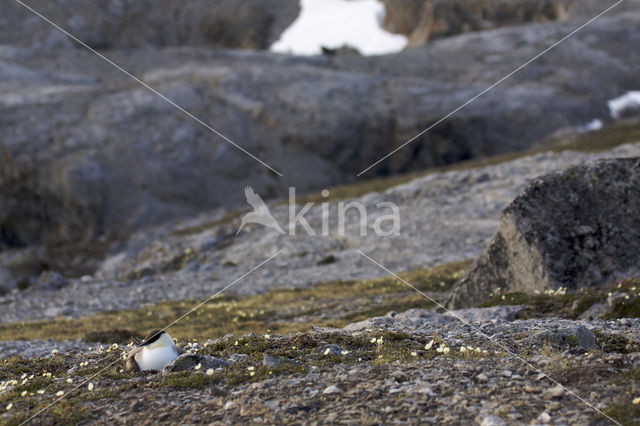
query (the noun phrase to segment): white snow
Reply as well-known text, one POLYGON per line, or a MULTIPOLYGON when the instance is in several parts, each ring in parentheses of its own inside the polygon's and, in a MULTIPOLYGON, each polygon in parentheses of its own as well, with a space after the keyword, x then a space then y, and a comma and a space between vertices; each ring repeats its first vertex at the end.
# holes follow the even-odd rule
POLYGON ((285 30, 280 39, 271 46, 273 52, 290 53, 300 55, 313 55, 321 53, 321 46, 332 48, 339 48, 345 45, 356 48, 361 54, 368 55, 387 54, 402 50, 408 44, 405 36, 388 33, 380 27, 385 11, 384 5, 379 0, 301 0, 301 10, 300 14, 290 27, 285 30))
POLYGON ((593 131, 602 129, 603 125, 603 122, 599 119, 594 119, 588 123, 583 128, 587 131, 593 131))
POLYGON ((609 108, 610 112, 612 118, 620 118, 623 111, 630 109, 640 109, 640 91, 631 91, 619 97, 608 101, 607 104, 609 108))

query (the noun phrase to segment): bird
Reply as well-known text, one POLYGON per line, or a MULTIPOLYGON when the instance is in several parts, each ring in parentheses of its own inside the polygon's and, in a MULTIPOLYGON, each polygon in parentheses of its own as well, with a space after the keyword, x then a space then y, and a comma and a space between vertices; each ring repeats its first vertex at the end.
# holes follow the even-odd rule
POLYGON ((166 365, 184 352, 178 349, 170 335, 165 330, 153 330, 131 351, 127 355, 125 366, 126 371, 130 372, 134 372, 155 370, 160 371, 166 365))
POLYGON ((262 198, 255 192, 251 186, 246 186, 244 191, 247 203, 253 207, 253 211, 244 215, 242 219, 236 235, 237 236, 245 225, 249 223, 257 223, 276 230, 282 234, 285 233, 270 212, 262 198))

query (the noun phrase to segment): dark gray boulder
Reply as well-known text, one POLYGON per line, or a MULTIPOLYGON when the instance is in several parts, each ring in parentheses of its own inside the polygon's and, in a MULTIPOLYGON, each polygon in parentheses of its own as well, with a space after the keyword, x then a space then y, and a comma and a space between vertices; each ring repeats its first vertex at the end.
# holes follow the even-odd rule
POLYGON ((577 346, 585 350, 589 350, 596 346, 596 338, 592 331, 587 328, 583 325, 573 327, 563 328, 552 330, 545 330, 537 333, 528 339, 530 343, 547 343, 557 347, 563 347, 567 346, 572 347, 577 346))
POLYGON ((482 302, 499 288, 501 292, 531 292, 562 288, 574 289, 609 284, 612 280, 640 273, 640 166, 638 158, 627 158, 600 161, 592 164, 577 166, 538 178, 504 210, 499 229, 488 245, 453 290, 453 294, 448 303, 450 307, 463 307, 482 302))

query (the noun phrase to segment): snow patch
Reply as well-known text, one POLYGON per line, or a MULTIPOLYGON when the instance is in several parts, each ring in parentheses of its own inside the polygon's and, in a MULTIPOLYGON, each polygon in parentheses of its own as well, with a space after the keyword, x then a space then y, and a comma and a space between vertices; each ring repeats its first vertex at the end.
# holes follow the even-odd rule
POLYGON ((382 29, 381 24, 385 11, 384 5, 378 0, 301 0, 301 10, 300 14, 290 27, 285 30, 280 39, 271 46, 270 51, 303 55, 315 55, 321 53, 321 47, 334 48, 339 48, 347 45, 356 49, 364 55, 373 55, 393 53, 402 50, 407 44, 407 38, 401 35, 392 34, 382 29))
POLYGON ((583 128, 587 131, 594 131, 602 129, 603 125, 603 122, 599 119, 594 119, 588 123, 583 128))
POLYGON ((608 101, 607 104, 609 108, 611 117, 617 119, 621 117, 622 113, 628 110, 636 109, 640 109, 640 91, 630 91, 624 95, 614 99, 608 101))

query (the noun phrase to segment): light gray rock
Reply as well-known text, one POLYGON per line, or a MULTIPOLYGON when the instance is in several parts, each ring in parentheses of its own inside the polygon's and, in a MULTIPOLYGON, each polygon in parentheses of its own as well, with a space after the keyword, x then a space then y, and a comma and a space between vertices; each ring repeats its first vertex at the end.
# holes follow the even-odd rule
POLYGON ((402 327, 418 328, 425 325, 442 325, 458 321, 458 320, 450 316, 441 314, 427 309, 411 309, 405 312, 381 317, 375 317, 345 326, 343 330, 353 332, 353 331, 378 330, 379 328, 402 327))
POLYGON ((475 419, 477 423, 481 426, 506 426, 507 424, 504 420, 497 416, 493 415, 480 415, 475 419))
POLYGON ((286 358, 270 354, 265 353, 263 359, 263 365, 269 367, 275 368, 294 364, 293 361, 286 358))
POLYGON ((640 272, 640 241, 635 237, 640 231, 640 170, 637 166, 639 158, 628 158, 601 161, 574 167, 538 178, 504 210, 498 231, 461 281, 456 284, 453 295, 448 302, 450 307, 460 307, 485 300, 498 288, 503 292, 521 291, 530 293, 563 287, 575 289, 608 284, 616 277, 630 276, 640 272))
POLYGON ((341 389, 335 385, 331 385, 329 386, 323 390, 323 394, 336 394, 344 392, 341 389))
POLYGON ((611 311, 611 307, 606 303, 596 303, 593 305, 579 316, 580 319, 598 319, 603 317, 611 311))
POLYGON ((331 345, 323 346, 318 349, 318 353, 324 355, 342 356, 345 354, 345 350, 341 347, 339 345, 333 344, 331 345))

